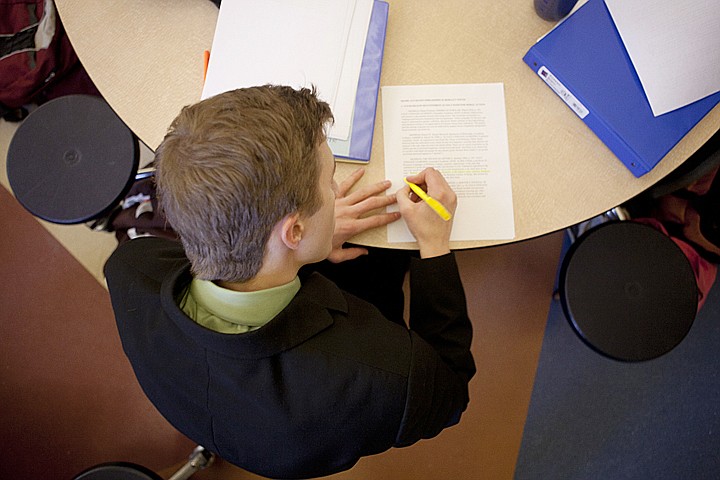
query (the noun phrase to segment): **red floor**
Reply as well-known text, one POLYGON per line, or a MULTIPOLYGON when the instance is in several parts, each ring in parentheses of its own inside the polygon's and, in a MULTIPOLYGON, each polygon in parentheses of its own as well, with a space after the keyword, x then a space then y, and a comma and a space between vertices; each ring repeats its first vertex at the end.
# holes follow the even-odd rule
MULTIPOLYGON (((144 397, 121 350, 106 290, 62 245, 19 206, 5 187, 0 189, 0 272, 4 281, 0 296, 0 404, 4 410, 0 419, 1 479, 67 479, 92 464, 116 460, 135 461, 168 475, 169 467, 186 458, 194 445, 171 428, 144 397)), ((362 460, 354 469, 328 478, 347 479, 512 479, 540 349, 562 237, 557 234, 527 242, 458 254, 475 330, 474 352, 479 371, 471 384, 471 403, 460 424, 427 441, 362 460)), ((197 476, 198 480, 259 478, 220 462, 197 476)))

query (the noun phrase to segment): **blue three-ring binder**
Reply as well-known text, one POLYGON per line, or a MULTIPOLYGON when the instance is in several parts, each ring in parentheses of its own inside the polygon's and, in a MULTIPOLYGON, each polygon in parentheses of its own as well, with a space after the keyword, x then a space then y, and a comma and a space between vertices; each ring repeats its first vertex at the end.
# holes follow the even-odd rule
POLYGON ((719 92, 677 110, 655 117, 633 66, 610 14, 603 0, 590 0, 531 47, 523 59, 551 89, 556 92, 637 178, 648 172, 720 101, 719 92))

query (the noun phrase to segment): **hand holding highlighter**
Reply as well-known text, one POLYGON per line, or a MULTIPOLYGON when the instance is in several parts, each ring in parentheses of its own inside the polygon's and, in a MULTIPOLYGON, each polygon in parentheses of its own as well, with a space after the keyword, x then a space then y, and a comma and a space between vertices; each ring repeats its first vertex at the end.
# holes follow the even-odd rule
POLYGON ((419 198, 427 203, 443 220, 448 221, 452 218, 452 214, 437 200, 430 196, 417 185, 407 180, 407 178, 404 178, 404 181, 419 198))

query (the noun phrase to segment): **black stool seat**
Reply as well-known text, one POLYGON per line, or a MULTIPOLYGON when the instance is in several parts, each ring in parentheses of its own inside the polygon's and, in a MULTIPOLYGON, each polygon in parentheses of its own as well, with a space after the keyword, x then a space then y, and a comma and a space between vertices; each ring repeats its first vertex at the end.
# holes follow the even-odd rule
POLYGON ((117 462, 113 463, 108 463, 95 466, 87 470, 76 476, 73 480, 163 480, 160 476, 143 466, 128 462, 117 462))
POLYGON ((564 312, 576 332, 590 347, 611 358, 627 361, 637 361, 653 359, 670 351, 686 336, 694 320, 697 309, 697 284, 690 263, 680 248, 667 236, 650 226, 628 221, 605 223, 587 232, 571 246, 563 262, 560 277, 560 295, 564 312))
POLYGON ((82 223, 102 215, 116 206, 132 185, 139 161, 139 148, 137 139, 102 98, 84 95, 69 95, 47 102, 31 113, 18 128, 9 146, 7 161, 7 172, 11 189, 20 203, 35 216, 54 223, 67 224, 82 223))

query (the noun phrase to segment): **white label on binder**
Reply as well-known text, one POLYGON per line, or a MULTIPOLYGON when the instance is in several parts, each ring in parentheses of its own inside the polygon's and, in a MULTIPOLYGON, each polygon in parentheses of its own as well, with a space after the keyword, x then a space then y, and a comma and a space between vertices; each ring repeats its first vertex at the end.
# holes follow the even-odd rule
POLYGON ((545 66, 541 66, 538 71, 538 74, 543 80, 557 95, 561 97, 566 104, 582 119, 583 119, 588 115, 589 111, 545 66))

